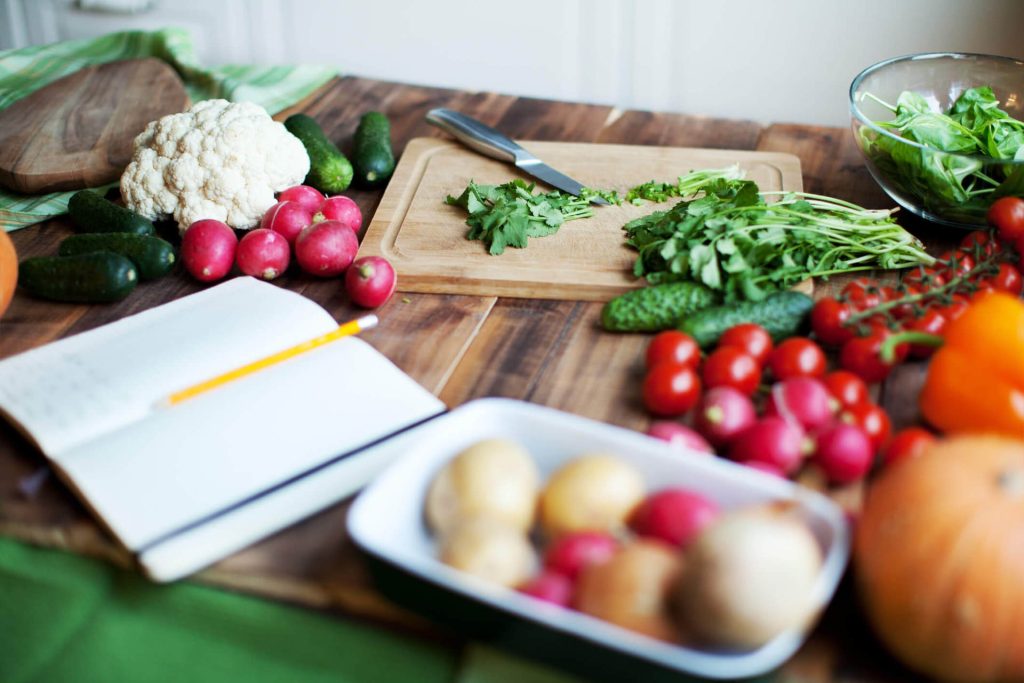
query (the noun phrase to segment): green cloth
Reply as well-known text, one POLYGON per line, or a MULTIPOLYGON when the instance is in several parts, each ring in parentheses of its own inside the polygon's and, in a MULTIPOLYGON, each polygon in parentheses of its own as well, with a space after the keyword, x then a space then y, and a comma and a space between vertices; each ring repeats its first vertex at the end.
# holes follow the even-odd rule
POLYGON ((31 547, 0 537, 0 681, 7 683, 123 683, 142 681, 149 683, 228 683, 239 680, 248 683, 448 683, 454 679, 457 653, 368 625, 185 582, 157 586, 134 574, 100 562, 63 552, 31 547))
MULTIPOLYGON (((126 59, 154 56, 167 61, 180 75, 193 102, 213 98, 255 102, 273 114, 300 100, 337 75, 337 68, 322 66, 225 66, 204 69, 199 64, 190 35, 183 29, 170 28, 152 32, 134 31, 115 33, 98 38, 72 41, 0 52, 0 109, 52 82, 87 66, 126 59)), ((0 189, 0 224, 9 232, 67 212, 67 201, 74 192, 28 196, 0 189)))

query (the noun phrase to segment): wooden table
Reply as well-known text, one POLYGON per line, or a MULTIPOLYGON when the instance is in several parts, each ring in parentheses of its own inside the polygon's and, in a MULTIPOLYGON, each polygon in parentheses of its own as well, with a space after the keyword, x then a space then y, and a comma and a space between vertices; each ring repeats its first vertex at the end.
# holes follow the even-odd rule
MULTIPOLYGON (((451 407, 484 395, 521 398, 631 428, 644 429, 649 419, 639 402, 640 357, 648 336, 604 334, 597 325, 601 304, 450 295, 398 294, 380 312, 382 326, 365 334, 366 339, 451 407)), ((396 155, 412 137, 443 135, 423 120, 433 106, 463 111, 519 139, 549 140, 782 151, 800 156, 806 191, 837 196, 876 209, 892 204, 870 177, 847 129, 715 119, 698 116, 627 111, 607 107, 402 85, 355 78, 338 79, 285 115, 301 109, 317 119, 330 137, 345 148, 361 115, 368 110, 384 111, 391 120, 396 155)), ((345 538, 346 501, 213 566, 195 577, 199 581, 363 618, 434 638, 433 628, 387 602, 372 589, 356 550, 345 538)), ((50 477, 31 498, 18 485, 45 462, 10 426, 0 428, 0 532, 40 545, 60 547, 126 564, 130 558, 99 529, 60 483, 50 477)), ((776 681, 853 682, 909 681, 913 678, 879 649, 862 620, 847 581, 807 646, 776 675, 776 681)), ((181 272, 142 286, 123 302, 102 307, 38 302, 18 293, 0 326, 0 358, 100 325, 199 290, 200 285, 181 272)), ((923 367, 905 365, 882 387, 880 399, 899 426, 916 419, 916 397, 923 367)), ((293 275, 278 282, 317 301, 340 320, 356 314, 344 301, 340 283, 293 275)), ((12 233, 20 258, 53 253, 70 228, 62 219, 12 233)), ((948 247, 959 235, 903 215, 903 223, 936 250, 948 247)), ((355 191, 351 193, 368 221, 381 197, 380 191, 355 191)), ((855 507, 857 490, 836 493, 855 507)), ((836 280, 818 287, 819 296, 843 284, 836 280)))

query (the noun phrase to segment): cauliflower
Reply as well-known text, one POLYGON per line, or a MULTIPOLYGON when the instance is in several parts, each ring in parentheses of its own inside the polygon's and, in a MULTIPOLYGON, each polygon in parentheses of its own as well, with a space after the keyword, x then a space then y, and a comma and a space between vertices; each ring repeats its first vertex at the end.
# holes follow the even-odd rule
POLYGON ((302 182, 310 168, 309 158, 302 143, 258 105, 246 102, 232 103, 225 100, 207 100, 196 104, 186 112, 166 116, 150 123, 134 141, 133 157, 120 179, 121 195, 130 209, 150 219, 173 216, 182 232, 199 219, 218 219, 234 228, 247 229, 257 226, 263 214, 275 203, 275 193, 302 182))

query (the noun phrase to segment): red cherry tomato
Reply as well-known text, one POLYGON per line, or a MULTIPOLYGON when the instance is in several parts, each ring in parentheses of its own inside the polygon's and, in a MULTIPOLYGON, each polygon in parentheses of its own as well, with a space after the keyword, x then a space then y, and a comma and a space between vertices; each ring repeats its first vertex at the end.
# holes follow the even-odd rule
POLYGON ((894 360, 891 364, 883 361, 880 354, 882 344, 889 334, 888 330, 875 328, 869 335, 852 339, 844 344, 840 351, 840 366, 845 369, 857 375, 867 383, 880 382, 888 376, 894 366, 905 359, 909 350, 906 344, 901 344, 896 347, 894 360))
MULTIPOLYGON (((941 335, 948 322, 939 310, 933 308, 927 310, 923 315, 907 323, 906 327, 907 331, 919 332, 936 335, 941 335)), ((908 352, 911 357, 918 358, 928 358, 935 352, 936 347, 923 344, 910 344, 908 352)))
POLYGON ((886 411, 876 404, 868 402, 852 406, 844 410, 840 415, 841 420, 862 429, 869 438, 875 451, 880 450, 888 441, 891 430, 891 421, 886 411))
POLYGON ((820 377, 824 374, 826 365, 826 358, 821 348, 813 341, 804 337, 790 337, 773 350, 768 359, 768 365, 776 380, 783 380, 795 377, 820 377))
POLYGON ((973 255, 990 256, 994 255, 999 249, 999 244, 988 231, 979 230, 969 233, 960 243, 960 248, 968 253, 973 255))
POLYGON ((854 330, 844 324, 850 319, 852 312, 850 306, 832 297, 826 297, 815 302, 810 315, 811 327, 816 338, 823 344, 830 346, 839 346, 854 336, 854 330))
POLYGON ((1009 263, 999 263, 999 271, 995 274, 978 280, 977 284, 979 288, 990 288, 994 290, 1008 293, 1018 297, 1024 288, 1022 285, 1022 278, 1020 270, 1016 267, 1009 263))
POLYGON ((1016 242, 1024 233, 1024 199, 1017 197, 1003 197, 992 203, 987 213, 988 222, 996 228, 1001 239, 1008 242, 1016 242))
MULTIPOLYGON (((920 303, 903 303, 891 309, 891 313, 897 320, 901 320, 915 316, 915 305, 920 307, 920 303)), ((900 298, 904 298, 919 295, 922 289, 915 285, 903 285, 898 293, 900 298)))
POLYGON ((842 409, 870 401, 867 385, 858 375, 846 370, 835 370, 825 375, 823 381, 830 394, 839 404, 842 409))
POLYGON ((661 363, 669 362, 696 368, 700 360, 700 349, 696 342, 690 335, 674 330, 669 330, 657 334, 651 341, 646 350, 645 362, 648 370, 661 363))
POLYGON ((889 466, 897 462, 919 456, 925 448, 936 440, 935 436, 930 432, 920 427, 908 427, 895 434, 882 452, 881 457, 884 465, 889 466))
POLYGON ((727 330, 720 338, 718 344, 719 348, 728 346, 739 348, 755 359, 759 366, 764 364, 774 347, 771 336, 764 327, 753 323, 742 323, 727 330))
POLYGON ((967 275, 975 266, 975 259, 970 253, 960 250, 944 252, 939 258, 939 262, 943 265, 943 273, 947 281, 960 276, 967 275))
POLYGON ((847 284, 841 292, 841 298, 848 302, 854 309, 859 311, 878 306, 882 301, 882 294, 880 289, 878 283, 867 278, 862 277, 854 280, 847 284))
POLYGON ((754 358, 737 347, 727 346, 719 348, 709 355, 705 361, 703 368, 703 385, 708 388, 724 386, 732 387, 749 397, 756 391, 761 379, 761 368, 754 358))
POLYGON ((919 287, 923 291, 944 285, 947 281, 941 265, 924 267, 919 266, 904 275, 902 281, 903 285, 919 287))
POLYGON ((666 362, 657 365, 648 371, 643 383, 642 392, 644 404, 655 415, 667 417, 682 415, 692 408, 700 398, 701 388, 700 380, 693 368, 689 366, 675 363, 666 362))

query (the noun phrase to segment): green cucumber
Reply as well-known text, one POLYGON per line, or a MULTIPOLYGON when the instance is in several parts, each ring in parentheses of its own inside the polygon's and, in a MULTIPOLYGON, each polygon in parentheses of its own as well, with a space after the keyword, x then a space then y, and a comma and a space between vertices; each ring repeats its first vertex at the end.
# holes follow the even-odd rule
POLYGON ((784 291, 771 294, 763 300, 755 302, 745 302, 708 308, 685 317, 679 325, 678 329, 692 336, 701 348, 711 348, 726 330, 741 323, 755 323, 765 328, 776 342, 797 334, 801 329, 813 306, 813 300, 803 293, 792 291, 784 291))
POLYGON ((69 236, 61 242, 58 252, 59 256, 69 256, 100 251, 110 251, 127 257, 135 264, 140 279, 144 281, 158 278, 170 272, 176 260, 174 249, 170 243, 157 237, 124 233, 94 233, 69 236))
POLYGON ((691 282, 671 282, 629 291, 607 302, 602 310, 601 319, 602 326, 609 331, 627 332, 646 331, 658 331, 675 327, 685 316, 718 303, 718 294, 703 285, 691 282))
POLYGON ((138 279, 136 267, 127 257, 108 251, 103 251, 71 256, 45 257, 28 258, 19 264, 18 283, 34 296, 57 301, 83 303, 101 303, 117 301, 128 295, 136 286, 138 279))
POLYGON ((68 211, 79 232, 89 233, 98 232, 108 233, 117 232, 145 235, 153 235, 156 231, 152 222, 136 213, 109 201, 96 192, 89 190, 83 190, 74 194, 69 201, 68 211))
POLYGON ((301 141, 306 150, 310 160, 310 169, 304 182, 329 195, 341 193, 350 186, 353 176, 352 164, 326 136, 315 120, 304 114, 294 114, 286 119, 284 123, 286 129, 301 141))
POLYGON ((391 176, 395 167, 395 160, 391 146, 390 125, 385 115, 379 112, 368 112, 362 116, 354 136, 352 160, 355 176, 355 182, 362 187, 371 188, 385 184, 391 176))

